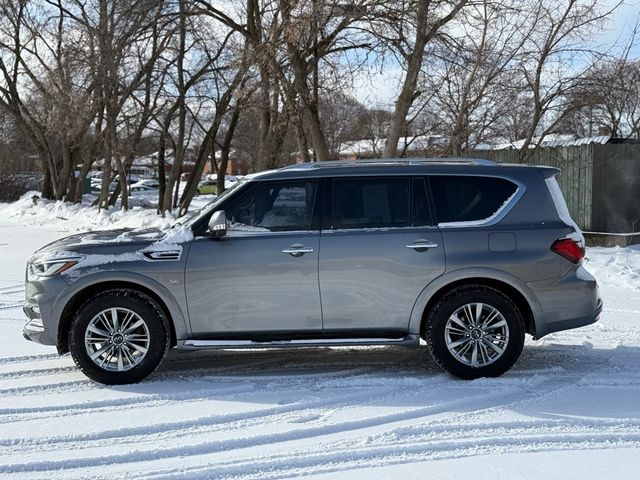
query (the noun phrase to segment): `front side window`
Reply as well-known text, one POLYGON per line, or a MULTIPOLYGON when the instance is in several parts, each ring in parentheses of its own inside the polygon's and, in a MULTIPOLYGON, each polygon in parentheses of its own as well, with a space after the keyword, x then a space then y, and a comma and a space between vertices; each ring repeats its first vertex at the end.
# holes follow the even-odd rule
POLYGON ((481 223, 487 221, 497 214, 518 189, 517 185, 508 180, 500 178, 476 176, 457 176, 435 175, 430 177, 430 184, 434 201, 438 224, 469 222, 481 223))
POLYGON ((334 179, 332 183, 332 220, 331 225, 333 229, 372 228, 403 227, 410 226, 410 178, 376 178, 354 179, 346 178, 344 179, 334 179))
POLYGON ((226 214, 230 231, 264 232, 273 231, 301 231, 310 230, 312 221, 317 182, 267 182, 256 186, 236 203, 226 210, 226 214))

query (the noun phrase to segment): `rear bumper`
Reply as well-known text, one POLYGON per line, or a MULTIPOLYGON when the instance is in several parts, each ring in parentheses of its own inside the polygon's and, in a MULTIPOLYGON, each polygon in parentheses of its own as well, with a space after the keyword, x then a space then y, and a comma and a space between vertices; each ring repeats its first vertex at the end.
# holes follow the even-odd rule
MULTIPOLYGON (((584 316, 557 321, 548 325, 548 328, 544 335, 555 332, 577 328, 589 325, 597 322, 600 318, 603 306, 603 302, 599 298, 599 304, 595 313, 584 316)), ((541 338, 542 335, 538 335, 536 331, 536 338, 541 338)))
POLYGON ((597 282, 581 265, 577 270, 573 270, 566 276, 556 279, 533 282, 527 284, 537 297, 543 313, 535 318, 535 338, 538 339, 551 333, 582 327, 595 323, 599 320, 603 307, 603 302, 600 297, 597 282))

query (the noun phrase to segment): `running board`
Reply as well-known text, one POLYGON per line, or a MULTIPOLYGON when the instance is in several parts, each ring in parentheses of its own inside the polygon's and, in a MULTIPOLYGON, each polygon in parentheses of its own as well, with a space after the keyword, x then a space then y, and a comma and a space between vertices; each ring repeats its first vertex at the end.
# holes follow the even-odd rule
POLYGON ((395 345, 409 347, 415 347, 419 346, 419 335, 407 335, 406 337, 400 338, 341 338, 329 339, 317 338, 286 340, 276 340, 268 341, 224 339, 208 340, 187 340, 178 342, 178 348, 195 350, 206 349, 278 348, 301 347, 320 347, 355 346, 395 345))

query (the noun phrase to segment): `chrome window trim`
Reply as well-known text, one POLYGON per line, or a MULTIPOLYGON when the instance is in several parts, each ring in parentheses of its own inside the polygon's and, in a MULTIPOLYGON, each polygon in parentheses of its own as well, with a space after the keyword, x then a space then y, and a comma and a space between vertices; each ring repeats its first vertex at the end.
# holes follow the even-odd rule
POLYGON ((268 236, 292 236, 315 235, 319 235, 321 230, 293 230, 271 231, 257 231, 253 232, 249 231, 233 230, 228 229, 226 234, 223 238, 255 237, 268 236))
POLYGON ((340 233, 351 233, 355 232, 364 233, 383 233, 392 231, 393 232, 405 232, 410 233, 416 231, 430 230, 434 231, 438 231, 438 226, 434 225, 429 226, 418 226, 396 227, 375 227, 353 228, 327 229, 322 231, 322 235, 340 233))

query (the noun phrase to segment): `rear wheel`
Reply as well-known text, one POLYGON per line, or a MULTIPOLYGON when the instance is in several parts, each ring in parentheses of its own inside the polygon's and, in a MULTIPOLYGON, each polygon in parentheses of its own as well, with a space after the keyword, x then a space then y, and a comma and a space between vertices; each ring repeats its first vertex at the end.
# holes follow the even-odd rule
POLYGON ((521 313, 513 301, 499 290, 490 287, 478 285, 471 285, 456 288, 442 297, 428 315, 424 335, 432 355, 436 361, 443 369, 460 378, 471 379, 482 377, 495 377, 503 374, 516 362, 522 351, 524 343, 524 326, 521 313))
POLYGON ((168 323, 163 312, 152 299, 141 293, 128 290, 111 290, 98 295, 90 299, 78 310, 69 335, 69 345, 72 357, 77 365, 89 378, 104 384, 124 384, 137 382, 148 376, 156 369, 169 347, 168 323))

